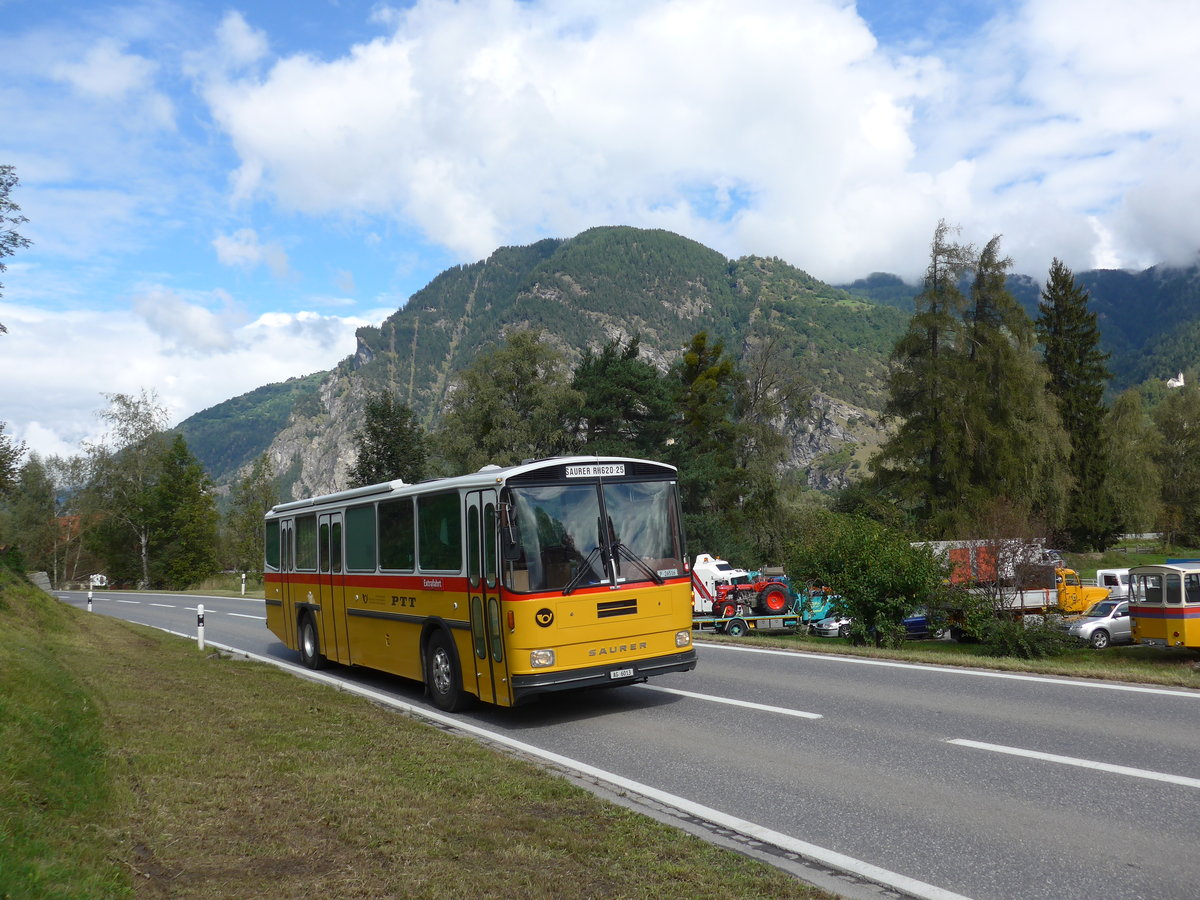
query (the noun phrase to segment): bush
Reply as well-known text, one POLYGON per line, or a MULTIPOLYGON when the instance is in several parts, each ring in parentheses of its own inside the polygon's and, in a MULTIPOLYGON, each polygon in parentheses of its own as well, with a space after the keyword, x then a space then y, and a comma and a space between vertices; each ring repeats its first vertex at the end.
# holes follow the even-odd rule
POLYGON ((992 655, 1015 657, 1023 659, 1040 659, 1061 655, 1072 647, 1073 643, 1067 634, 1054 622, 1032 617, 1026 619, 1001 617, 991 619, 982 629, 981 642, 992 655))

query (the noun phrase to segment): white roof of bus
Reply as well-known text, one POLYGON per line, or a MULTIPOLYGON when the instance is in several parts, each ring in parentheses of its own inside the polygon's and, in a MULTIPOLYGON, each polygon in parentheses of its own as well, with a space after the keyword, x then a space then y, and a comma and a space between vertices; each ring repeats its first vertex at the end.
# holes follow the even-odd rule
POLYGON ((544 458, 506 467, 487 465, 473 473, 410 484, 400 480, 345 490, 325 495, 277 504, 266 515, 329 505, 343 504, 348 501, 396 493, 408 495, 427 491, 490 486, 500 484, 515 476, 545 468, 564 465, 588 465, 618 463, 642 463, 674 470, 670 464, 637 458, 608 456, 573 456, 544 458))
POLYGON ((1129 571, 1131 575, 1142 574, 1156 574, 1168 572, 1174 572, 1187 573, 1200 572, 1200 560, 1179 560, 1156 564, 1149 564, 1131 567, 1129 571))

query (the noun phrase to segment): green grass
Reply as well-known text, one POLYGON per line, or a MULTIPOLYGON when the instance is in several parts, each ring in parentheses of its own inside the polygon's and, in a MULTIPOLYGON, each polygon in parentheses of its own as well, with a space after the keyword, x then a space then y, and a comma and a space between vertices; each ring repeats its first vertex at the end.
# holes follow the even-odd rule
POLYGON ((562 898, 827 897, 777 870, 607 802, 535 766, 367 702, 262 665, 230 659, 153 630, 65 606, 0 571, 0 672, 0 898, 80 898, 497 897, 562 898))
POLYGON ((1082 579, 1094 579, 1097 569, 1125 568, 1162 563, 1168 558, 1177 559, 1200 559, 1200 549, 1185 547, 1165 547, 1147 542, 1134 542, 1129 544, 1117 545, 1102 553, 1073 553, 1065 554, 1064 559, 1068 566, 1076 570, 1082 579))

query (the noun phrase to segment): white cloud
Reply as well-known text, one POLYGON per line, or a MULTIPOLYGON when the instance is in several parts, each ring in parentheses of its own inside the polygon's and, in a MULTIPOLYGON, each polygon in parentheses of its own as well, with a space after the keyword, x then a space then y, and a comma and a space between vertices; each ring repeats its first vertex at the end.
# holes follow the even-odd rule
POLYGON ((1040 272, 1065 241, 1073 255, 1096 255, 1095 216, 1116 234, 1116 253, 1131 264, 1144 256, 1147 211, 1163 189, 1146 175, 1160 164, 1192 182, 1184 122, 1197 119, 1196 54, 1200 33, 1190 0, 1098 5, 1084 0, 1030 0, 977 34, 919 58, 895 56, 878 45, 852 6, 838 0, 778 0, 583 4, 421 1, 373 18, 389 32, 338 57, 282 56, 260 74, 211 79, 204 94, 240 156, 234 190, 239 199, 263 197, 310 215, 395 217, 467 260, 483 257, 498 245, 571 234, 595 224, 624 223, 672 228, 730 253, 776 253, 832 281, 879 269, 917 274, 937 219, 958 220, 981 240, 1003 231, 1010 253, 1040 272))
POLYGON ((264 57, 268 51, 268 41, 264 32, 251 27, 240 12, 232 11, 225 16, 217 30, 218 46, 224 62, 232 67, 242 67, 255 63, 264 57))
POLYGON ((144 90, 150 87, 156 67, 150 60, 136 54, 125 53, 115 40, 106 38, 99 41, 89 49, 81 61, 71 63, 61 62, 53 66, 51 70, 56 77, 70 83, 78 92, 95 98, 118 99, 134 92, 144 90))
POLYGON ((369 322, 356 317, 337 317, 308 313, 266 315, 227 331, 228 342, 219 348, 212 343, 221 329, 200 309, 164 292, 157 301, 170 301, 169 310, 184 317, 178 329, 165 329, 161 318, 146 319, 143 310, 49 312, 31 307, 0 303, 0 320, 8 326, 0 356, 0 383, 38 386, 7 396, 0 417, 11 424, 8 433, 42 454, 78 452, 82 440, 95 440, 101 432, 95 413, 106 405, 103 393, 136 393, 144 388, 156 390, 174 424, 193 413, 269 383, 332 367, 355 350, 355 329, 369 322), (195 353, 193 345, 182 346, 182 331, 192 324, 207 332, 205 354, 195 353))
POLYGON ((218 260, 224 265, 252 268, 264 263, 278 279, 289 277, 290 271, 287 255, 279 242, 260 243, 258 235, 254 229, 243 228, 230 235, 219 234, 212 243, 217 253, 218 260))

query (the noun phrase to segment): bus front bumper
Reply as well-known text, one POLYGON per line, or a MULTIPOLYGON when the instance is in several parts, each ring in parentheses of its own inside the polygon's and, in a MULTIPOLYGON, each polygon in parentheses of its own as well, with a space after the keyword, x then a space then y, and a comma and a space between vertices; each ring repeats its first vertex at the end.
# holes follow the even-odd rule
POLYGON ((556 691, 631 684, 641 682, 652 676, 673 672, 685 672, 695 668, 697 661, 696 648, 690 648, 683 652, 657 657, 578 669, 533 674, 513 675, 511 681, 515 703, 520 703, 540 694, 556 691))

